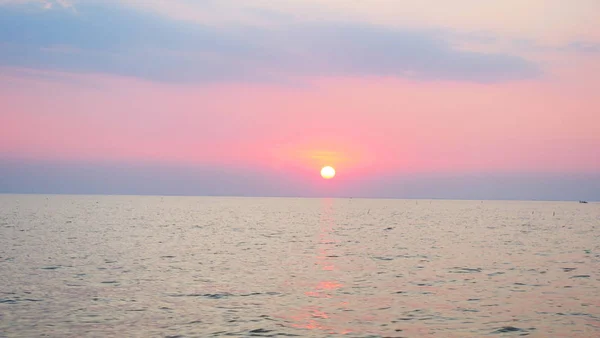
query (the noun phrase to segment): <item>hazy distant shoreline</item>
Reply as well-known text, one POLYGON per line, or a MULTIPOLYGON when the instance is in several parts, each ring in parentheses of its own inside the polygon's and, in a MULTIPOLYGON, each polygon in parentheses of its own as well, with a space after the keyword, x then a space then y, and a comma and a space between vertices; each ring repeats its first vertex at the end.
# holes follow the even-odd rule
MULTIPOLYGON (((340 199, 373 200, 388 200, 411 201, 475 201, 492 202, 496 201, 515 202, 569 202, 578 203, 582 200, 563 200, 519 199, 475 199, 443 198, 406 198, 384 197, 345 197, 293 196, 262 196, 258 195, 254 196, 216 195, 179 195, 175 194, 171 195, 139 194, 106 194, 98 193, 94 194, 82 193, 20 193, 0 192, 0 194, 5 196, 12 195, 17 196, 21 195, 26 196, 32 195, 47 196, 100 196, 114 196, 149 197, 182 197, 215 198, 259 198, 306 199, 340 199)), ((585 201, 592 204, 600 201, 586 200, 585 201)))

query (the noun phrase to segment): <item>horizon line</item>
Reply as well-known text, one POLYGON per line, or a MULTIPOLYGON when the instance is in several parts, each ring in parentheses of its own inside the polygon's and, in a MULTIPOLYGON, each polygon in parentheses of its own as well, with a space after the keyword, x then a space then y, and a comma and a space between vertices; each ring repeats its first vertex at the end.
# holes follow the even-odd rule
POLYGON ((582 201, 590 203, 598 203, 600 200, 571 200, 549 199, 493 199, 453 198, 419 197, 410 198, 396 197, 372 197, 350 196, 345 197, 341 196, 334 197, 314 196, 270 195, 208 195, 174 194, 114 194, 92 193, 46 193, 24 192, 17 193, 7 192, 0 192, 0 195, 43 196, 103 196, 108 197, 112 196, 133 197, 175 197, 208 198, 242 198, 247 199, 258 198, 273 199, 271 198, 290 199, 341 199, 384 200, 427 201, 471 201, 492 202, 496 201, 517 202, 569 202, 578 203, 582 201))

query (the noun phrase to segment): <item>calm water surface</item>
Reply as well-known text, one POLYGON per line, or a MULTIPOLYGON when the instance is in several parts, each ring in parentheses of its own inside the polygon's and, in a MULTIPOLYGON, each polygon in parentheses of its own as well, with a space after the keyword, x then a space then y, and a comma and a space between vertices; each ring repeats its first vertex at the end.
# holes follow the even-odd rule
POLYGON ((548 337, 600 337, 600 204, 525 202, 327 199, 223 198, 174 197, 0 195, 0 336, 103 337, 175 337, 246 336, 449 337, 515 336, 548 337))

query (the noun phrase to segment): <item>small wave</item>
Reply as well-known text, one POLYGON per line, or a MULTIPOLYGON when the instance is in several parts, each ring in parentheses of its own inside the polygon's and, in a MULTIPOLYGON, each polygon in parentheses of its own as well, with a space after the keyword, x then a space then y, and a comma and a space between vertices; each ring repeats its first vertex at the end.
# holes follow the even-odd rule
POLYGON ((481 268, 477 268, 459 267, 455 267, 450 270, 451 273, 477 273, 482 272, 482 270, 481 268))
POLYGON ((179 294, 170 294, 167 296, 174 297, 202 297, 212 299, 220 299, 230 297, 246 297, 266 295, 269 296, 278 296, 282 293, 274 292, 265 292, 263 293, 257 292, 241 294, 234 294, 226 292, 222 293, 201 293, 179 294))
POLYGON ((389 261, 393 260, 393 258, 387 257, 373 257, 373 258, 378 260, 389 261))
POLYGON ((18 297, 14 299, 4 299, 0 298, 0 304, 16 304, 20 302, 40 302, 44 300, 40 299, 26 298, 22 299, 18 297))
POLYGON ((519 332, 528 333, 533 330, 535 330, 535 328, 524 329, 511 326, 504 326, 492 332, 492 334, 496 334, 514 332, 519 332))
POLYGON ((0 299, 0 304, 16 304, 17 302, 17 300, 11 299, 0 299))
POLYGON ((202 297, 212 299, 219 299, 231 296, 233 295, 229 293, 221 293, 209 294, 211 293, 204 294, 196 293, 193 293, 189 294, 171 294, 168 296, 173 297, 202 297))

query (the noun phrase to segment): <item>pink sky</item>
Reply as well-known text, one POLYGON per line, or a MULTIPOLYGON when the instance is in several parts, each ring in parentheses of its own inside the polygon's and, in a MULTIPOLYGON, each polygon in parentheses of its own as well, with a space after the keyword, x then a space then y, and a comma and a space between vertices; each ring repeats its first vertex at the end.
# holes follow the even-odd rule
MULTIPOLYGON (((318 168, 327 164, 335 166, 340 175, 368 175, 372 173, 458 173, 485 172, 600 173, 600 61, 600 36, 597 23, 589 20, 589 10, 600 11, 598 2, 584 2, 568 5, 574 9, 561 13, 549 5, 548 23, 541 22, 537 11, 543 2, 533 2, 515 15, 514 22, 524 30, 518 32, 500 16, 494 17, 491 10, 502 2, 473 7, 470 17, 458 15, 470 2, 458 1, 456 12, 442 12, 417 6, 417 2, 406 2, 413 14, 405 26, 452 31, 451 44, 482 52, 509 54, 526 60, 540 69, 539 75, 495 81, 473 81, 457 78, 424 78, 381 73, 362 74, 301 71, 285 74, 285 81, 250 81, 233 79, 222 81, 165 81, 97 69, 72 69, 6 62, 0 68, 0 157, 10 159, 97 162, 152 162, 192 166, 250 167, 256 170, 288 170, 318 174, 318 168), (482 31, 495 38, 491 43, 460 37, 482 31), (533 41, 525 47, 515 42, 520 39, 533 41), (576 48, 575 43, 585 43, 590 49, 576 48), (491 20, 476 19, 479 12, 491 20)), ((372 6, 363 12, 347 9, 344 19, 395 28, 388 12, 372 6)), ((134 3, 134 11, 159 11, 168 20, 192 25, 202 16, 184 16, 178 7, 157 1, 140 10, 134 3)), ((280 7, 257 0, 256 6, 304 17, 324 4, 318 2, 282 2, 280 7)), ((246 20, 248 16, 239 8, 230 18, 213 15, 214 26, 222 30, 236 20, 246 20)), ((60 46, 67 49, 54 53, 73 53, 81 46, 60 46)), ((332 1, 328 13, 341 3, 332 1)), ((52 42, 44 48, 58 48, 52 42)), ((234 6, 226 0, 222 6, 234 6)), ((56 2, 49 11, 60 7, 56 2)))

